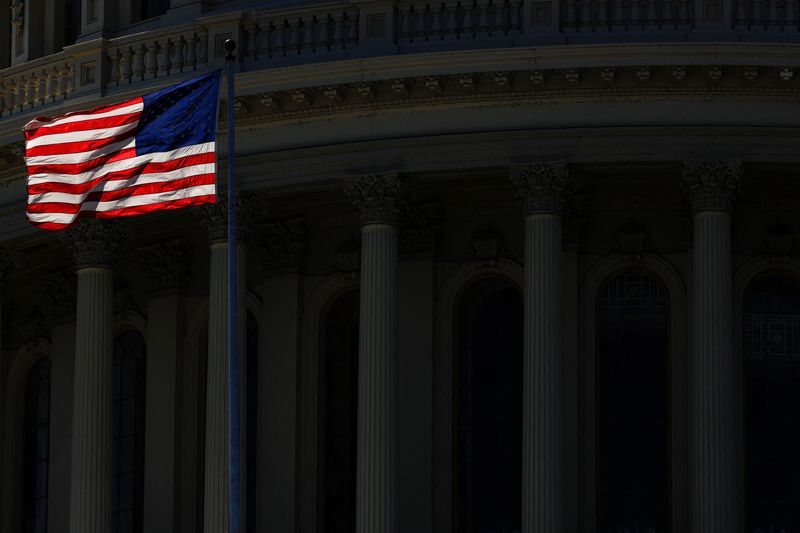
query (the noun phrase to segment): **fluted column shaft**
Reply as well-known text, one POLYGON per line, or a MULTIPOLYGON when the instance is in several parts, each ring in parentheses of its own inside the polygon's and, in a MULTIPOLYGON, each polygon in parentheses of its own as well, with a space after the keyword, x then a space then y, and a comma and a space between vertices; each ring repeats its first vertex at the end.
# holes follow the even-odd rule
POLYGON ((684 172, 694 210, 694 242, 691 337, 689 364, 689 436, 690 520, 692 533, 735 533, 742 530, 740 457, 741 419, 739 396, 741 366, 733 350, 732 335, 732 281, 730 216, 729 212, 741 173, 741 164, 706 162, 685 165, 684 172))
POLYGON ((525 260, 523 390, 522 533, 550 533, 562 531, 563 519, 561 467, 562 432, 561 427, 562 406, 561 347, 562 326, 561 321, 561 256, 562 252, 561 217, 568 185, 568 170, 565 164, 556 162, 512 168, 511 179, 518 187, 518 196, 523 200, 525 211, 525 260))
POLYGON ((74 374, 71 490, 70 495, 70 533, 107 533, 111 529, 112 493, 112 400, 113 386, 112 375, 113 353, 112 323, 113 317, 113 276, 111 268, 113 253, 121 238, 116 224, 95 220, 85 220, 62 236, 75 254, 77 270, 76 348, 74 374))
POLYGON ((113 304, 113 277, 110 268, 90 267, 78 269, 74 400, 72 476, 70 522, 71 533, 106 533, 111 528, 111 489, 112 467, 111 447, 112 431, 112 375, 113 351, 112 328, 113 304))
POLYGON ((361 215, 362 229, 359 344, 358 411, 356 504, 356 533, 394 533, 397 529, 397 453, 396 440, 397 406, 398 302, 397 298, 398 274, 398 223, 400 211, 407 195, 407 183, 395 173, 368 175, 348 182, 344 190, 353 200, 361 215))
POLYGON ((533 214, 526 217, 525 265, 523 395, 523 532, 561 532, 561 314, 561 220, 557 214, 533 214))
POLYGON ((360 300, 357 471, 357 533, 390 532, 396 531, 396 480, 397 352, 398 343, 397 330, 398 239, 396 227, 388 224, 370 224, 362 227, 362 270, 360 300))
MULTIPOLYGON (((208 338, 206 393, 204 486, 204 533, 225 533, 228 528, 228 344, 228 324, 227 319, 228 297, 227 274, 228 270, 227 257, 228 244, 222 240, 210 244, 210 270, 208 338)), ((244 281, 245 271, 245 247, 239 244, 238 249, 239 332, 240 346, 244 349, 246 321, 244 281)))

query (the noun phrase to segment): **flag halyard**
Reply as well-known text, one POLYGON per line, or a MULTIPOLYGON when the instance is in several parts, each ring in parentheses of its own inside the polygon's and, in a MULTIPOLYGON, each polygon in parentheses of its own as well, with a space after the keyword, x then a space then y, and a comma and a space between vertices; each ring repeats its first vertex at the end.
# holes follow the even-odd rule
POLYGON ((216 71, 141 97, 87 111, 72 112, 57 117, 33 119, 24 128, 28 179, 27 215, 30 222, 40 228, 54 230, 66 229, 82 218, 108 218, 137 215, 157 211, 216 202, 216 115, 221 71, 216 71))

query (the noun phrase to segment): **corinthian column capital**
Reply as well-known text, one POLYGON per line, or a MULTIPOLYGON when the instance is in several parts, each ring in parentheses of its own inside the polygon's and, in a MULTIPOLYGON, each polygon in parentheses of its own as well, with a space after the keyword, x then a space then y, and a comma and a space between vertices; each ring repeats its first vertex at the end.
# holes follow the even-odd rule
MULTIPOLYGON (((227 241, 228 213, 228 200, 224 194, 219 194, 215 204, 205 204, 199 207, 196 212, 208 233, 209 242, 211 243, 227 241)), ((264 214, 266 205, 258 199, 252 196, 239 193, 236 198, 237 240, 243 245, 249 231, 258 219, 264 214)))
POLYGON ((694 210, 720 210, 729 211, 739 190, 743 169, 741 161, 688 161, 683 164, 682 174, 685 184, 685 192, 694 210))
POLYGON ((362 225, 379 223, 390 224, 397 224, 410 195, 408 181, 400 177, 397 172, 370 174, 347 180, 344 186, 344 191, 352 200, 354 205, 360 212, 362 225))
POLYGON ((538 162, 531 165, 512 167, 509 176, 512 183, 518 187, 517 197, 521 200, 526 214, 543 213, 561 214, 564 208, 567 197, 570 191, 569 168, 565 162, 538 162))
POLYGON ((106 267, 110 266, 118 249, 125 235, 121 225, 116 221, 112 221, 92 219, 84 219, 73 227, 60 234, 59 238, 66 244, 74 256, 75 264, 78 269, 89 267, 106 267))

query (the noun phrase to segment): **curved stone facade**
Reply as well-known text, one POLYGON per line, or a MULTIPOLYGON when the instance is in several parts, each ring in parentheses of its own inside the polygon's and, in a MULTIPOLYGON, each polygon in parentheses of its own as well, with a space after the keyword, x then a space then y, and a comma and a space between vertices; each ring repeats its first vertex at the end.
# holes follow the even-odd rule
MULTIPOLYGON (((105 104, 158 89, 223 65, 225 38, 238 41, 235 111, 242 224, 239 252, 242 367, 243 517, 247 532, 326 533, 524 532, 617 533, 624 531, 719 533, 800 530, 800 499, 786 487, 800 464, 778 451, 785 477, 769 469, 753 427, 768 427, 800 446, 800 423, 757 411, 776 399, 763 390, 800 390, 800 301, 791 288, 800 275, 800 128, 800 6, 796 0, 527 0, 307 2, 75 0, 69 13, 54 0, 12 0, 3 8, 0 83, 0 458, 0 533, 109 531, 109 519, 140 532, 223 533, 226 518, 224 456, 225 254, 224 222, 214 210, 189 209, 124 219, 114 228, 83 223, 64 239, 26 223, 22 125, 31 119, 105 104), (659 372, 630 378, 663 385, 651 413, 663 408, 663 419, 633 419, 634 407, 615 412, 608 367, 615 345, 663 358, 659 372), (636 464, 625 442, 616 442, 630 459, 610 459, 608 427, 640 427, 643 440, 653 423, 663 471, 639 482, 656 503, 640 503, 623 487, 635 474, 609 475, 607 466, 636 464), (480 404, 521 415, 506 449, 521 449, 515 477, 483 478, 482 464, 503 458, 479 451, 492 427, 480 404), (128 329, 140 332, 147 350, 134 387, 144 411, 126 417, 114 380, 115 340, 128 329), (51 360, 46 458, 31 455, 29 373, 42 357, 51 360), (502 384, 510 405, 485 395, 495 359, 518 361, 519 380, 502 384), (508 313, 523 326, 518 340, 498 338, 480 325, 508 313), (130 480, 116 466, 130 441, 130 480), (518 505, 489 507, 492 492, 518 505), (130 508, 121 505, 120 487, 132 487, 130 508), (614 345, 609 323, 631 340, 614 345), (487 478, 498 484, 493 492, 475 491, 487 478), (118 429, 119 420, 132 420, 129 434, 118 429), (636 328, 651 334, 637 345, 636 328)), ((219 182, 225 184, 227 118, 224 93, 219 120, 219 182)))

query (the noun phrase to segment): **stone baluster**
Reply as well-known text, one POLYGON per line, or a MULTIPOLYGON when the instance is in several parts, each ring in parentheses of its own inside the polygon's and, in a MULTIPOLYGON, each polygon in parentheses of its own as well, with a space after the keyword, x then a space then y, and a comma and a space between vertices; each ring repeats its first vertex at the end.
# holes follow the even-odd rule
POLYGON ((769 0, 768 13, 768 24, 769 28, 775 30, 781 28, 781 21, 778 15, 779 4, 778 0, 769 0))
POLYGON ((742 481, 740 443, 742 432, 740 405, 742 363, 733 350, 731 238, 730 210, 742 176, 742 165, 738 162, 685 162, 683 172, 687 194, 693 210, 693 272, 691 296, 693 316, 690 322, 690 345, 688 371, 689 421, 690 531, 709 533, 736 533, 742 531, 741 494, 742 481))
POLYGON ((157 73, 159 77, 168 75, 170 68, 170 52, 171 44, 169 39, 163 39, 154 43, 157 50, 156 56, 157 68, 157 73))
POLYGON ((87 219, 60 235, 73 253, 77 272, 76 346, 74 376, 71 489, 70 494, 69 532, 74 533, 106 533, 111 530, 112 492, 112 365, 113 277, 111 264, 122 237, 119 224, 115 222, 87 219))
POLYGON ((158 69, 158 65, 157 56, 158 46, 156 42, 150 42, 146 47, 146 55, 145 66, 147 77, 147 79, 151 79, 155 77, 158 69))
POLYGON ((108 55, 110 69, 109 74, 109 83, 118 86, 119 84, 120 72, 119 68, 120 56, 118 50, 114 49, 115 50, 110 51, 108 55))
POLYGON ((634 27, 638 29, 642 29, 643 23, 641 13, 641 0, 631 0, 631 8, 630 21, 629 26, 634 27))
POLYGON ((196 42, 197 50, 196 55, 198 64, 202 66, 206 65, 208 62, 208 34, 207 30, 200 30, 197 35, 197 44, 196 42))
POLYGON ((651 30, 658 29, 658 20, 656 8, 656 0, 647 0, 647 13, 645 23, 646 29, 651 30))
POLYGON ((196 43, 196 36, 190 34, 187 39, 185 45, 185 60, 184 65, 186 71, 191 71, 195 69, 196 64, 197 60, 196 43))
POLYGON ((512 168, 510 178, 518 188, 518 197, 522 200, 525 213, 525 253, 523 409, 522 506, 522 533, 548 533, 563 531, 561 453, 563 446, 561 434, 561 361, 562 357, 561 340, 561 257, 562 253, 561 218, 569 183, 569 173, 565 163, 555 162, 512 168))
POLYGON ((185 46, 185 42, 183 36, 178 36, 174 42, 172 50, 171 66, 176 73, 183 72, 184 68, 185 46))
POLYGON ((591 0, 577 0, 581 6, 581 19, 580 23, 581 27, 587 30, 593 28, 593 23, 591 11, 591 0))
POLYGON ((368 175, 349 181, 345 186, 345 191, 352 199, 361 216, 362 229, 359 348, 357 465, 357 490, 356 501, 357 533, 393 533, 397 531, 397 456, 396 441, 397 407, 398 299, 398 224, 400 212, 407 196, 407 183, 394 173, 368 175))
POLYGON ((146 51, 143 44, 135 46, 133 54, 133 73, 134 77, 137 81, 143 79, 145 71, 145 59, 146 51))

